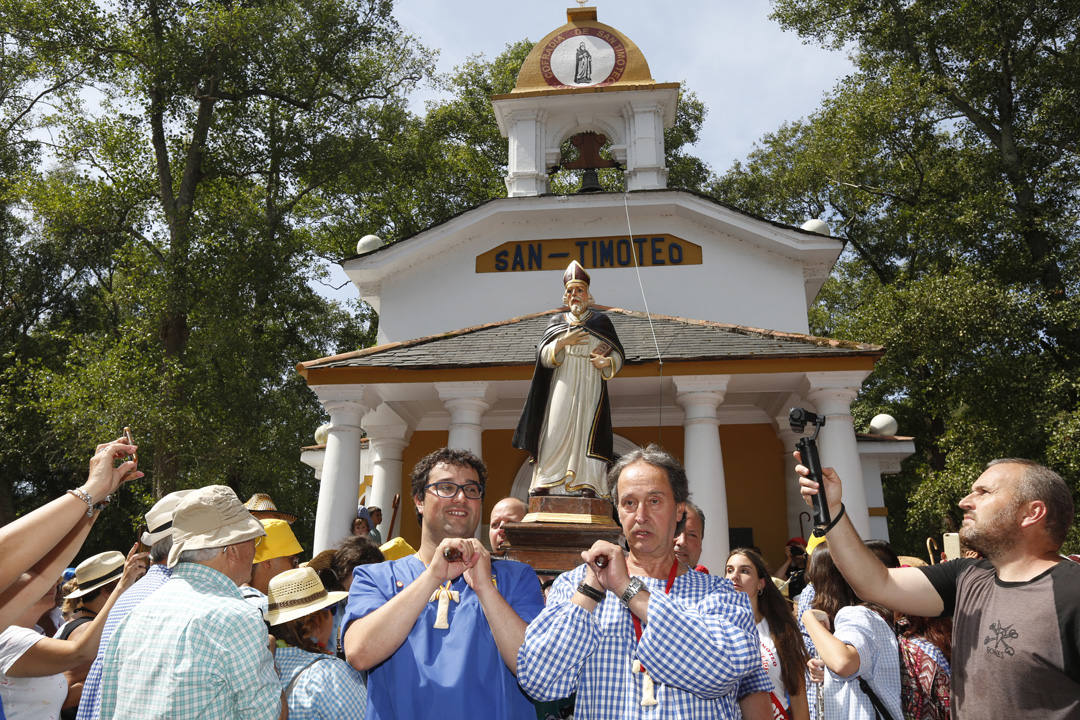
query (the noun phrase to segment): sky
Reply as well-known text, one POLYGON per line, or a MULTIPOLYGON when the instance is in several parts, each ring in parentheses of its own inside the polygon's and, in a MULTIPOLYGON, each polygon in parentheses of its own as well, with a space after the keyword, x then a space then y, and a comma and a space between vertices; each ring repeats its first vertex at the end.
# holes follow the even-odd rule
MULTIPOLYGON (((770 4, 764 0, 598 0, 588 4, 597 8, 598 21, 615 27, 634 42, 644 54, 656 82, 686 82, 708 108, 699 142, 689 150, 721 173, 752 151, 755 141, 784 122, 803 118, 817 108, 824 94, 853 68, 847 54, 807 44, 769 18, 770 4)), ((393 12, 404 30, 438 53, 437 72, 448 73, 476 53, 493 60, 510 43, 526 38, 535 42, 566 22, 566 8, 578 5, 572 0, 486 0, 396 0, 393 12)), ((410 98, 412 112, 423 114, 426 101, 442 97, 432 87, 423 87, 410 98)), ((334 285, 346 285, 332 296, 341 299, 358 295, 337 265, 331 267, 334 285)))

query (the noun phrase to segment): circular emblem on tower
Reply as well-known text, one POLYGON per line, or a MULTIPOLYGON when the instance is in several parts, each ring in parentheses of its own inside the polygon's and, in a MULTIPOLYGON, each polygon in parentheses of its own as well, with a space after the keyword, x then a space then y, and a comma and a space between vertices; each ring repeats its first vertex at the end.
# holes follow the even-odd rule
POLYGON ((574 27, 554 35, 545 44, 540 56, 540 68, 542 77, 549 86, 560 88, 603 86, 617 82, 625 71, 627 63, 627 50, 619 37, 606 29, 594 27, 574 27))

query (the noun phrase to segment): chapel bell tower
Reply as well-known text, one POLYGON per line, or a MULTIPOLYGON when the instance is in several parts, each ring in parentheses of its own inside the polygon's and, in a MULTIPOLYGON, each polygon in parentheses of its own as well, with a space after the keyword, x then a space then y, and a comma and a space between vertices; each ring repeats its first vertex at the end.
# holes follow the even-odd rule
POLYGON ((598 22, 595 7, 568 8, 567 24, 551 32, 534 46, 521 68, 513 92, 492 97, 498 127, 509 142, 509 164, 505 181, 509 197, 541 195, 549 192, 549 174, 562 163, 559 150, 564 141, 588 132, 607 140, 614 164, 624 170, 627 190, 664 189, 667 185, 663 132, 674 123, 679 84, 654 82, 645 58, 637 46, 616 29, 598 22))

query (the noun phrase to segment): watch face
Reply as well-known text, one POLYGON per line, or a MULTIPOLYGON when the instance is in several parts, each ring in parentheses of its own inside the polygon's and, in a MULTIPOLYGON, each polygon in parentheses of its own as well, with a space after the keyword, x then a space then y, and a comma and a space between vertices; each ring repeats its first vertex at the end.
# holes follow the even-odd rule
POLYGON ((617 81, 625 70, 627 58, 626 48, 617 36, 603 28, 587 27, 578 27, 558 34, 546 44, 541 55, 541 73, 548 85, 555 87, 583 87, 608 85, 617 81))

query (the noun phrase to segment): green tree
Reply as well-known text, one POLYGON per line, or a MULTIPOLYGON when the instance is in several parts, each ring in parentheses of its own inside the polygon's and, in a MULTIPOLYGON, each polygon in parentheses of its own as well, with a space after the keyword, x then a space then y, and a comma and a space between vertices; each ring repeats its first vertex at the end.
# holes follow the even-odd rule
POLYGON ((854 47, 858 71, 838 85, 813 115, 767 134, 747 159, 720 178, 711 189, 719 198, 773 219, 800 225, 807 217, 823 217, 847 248, 810 315, 814 332, 885 344, 886 352, 852 408, 860 425, 883 409, 897 415, 903 432, 916 436, 917 453, 886 486, 891 532, 906 551, 917 552, 925 535, 954 527, 960 517, 955 502, 986 460, 999 456, 1024 456, 1052 463, 1077 488, 1077 389, 1080 366, 1076 272, 1078 268, 1077 122, 1063 104, 1078 93, 1077 74, 1066 71, 1080 61, 1076 39, 1077 7, 1071 3, 857 3, 840 0, 776 0, 775 16, 786 26, 832 46, 854 47))
MULTIPOLYGON (((80 69, 78 85, 95 93, 65 97, 48 118, 55 142, 49 153, 55 169, 21 184, 23 224, 0 272, 39 255, 44 289, 34 295, 40 310, 3 325, 20 330, 39 351, 8 352, 2 422, 24 429, 10 465, 15 512, 77 483, 92 445, 129 424, 135 431, 150 480, 121 491, 121 510, 103 518, 88 549, 130 526, 152 494, 213 482, 229 484, 242 496, 263 490, 301 517, 299 534, 310 530, 315 480, 296 457, 323 415, 318 402, 292 368, 297 361, 360 346, 373 338, 374 320, 368 309, 342 308, 321 298, 315 288, 325 277, 318 229, 340 178, 350 175, 377 186, 370 169, 385 161, 386 130, 402 113, 404 93, 430 69, 429 53, 398 29, 388 2, 360 0, 239 4, 224 1, 193 5, 155 0, 122 3, 106 11, 96 5, 80 6, 80 34, 63 34, 72 17, 63 5, 11 0, 0 3, 0 28, 10 28, 23 57, 55 56, 80 69), (66 299, 66 314, 41 303, 53 297, 66 299), (28 457, 28 451, 43 446, 50 452, 28 457)), ((0 276, 25 285, 25 274, 0 276)))

